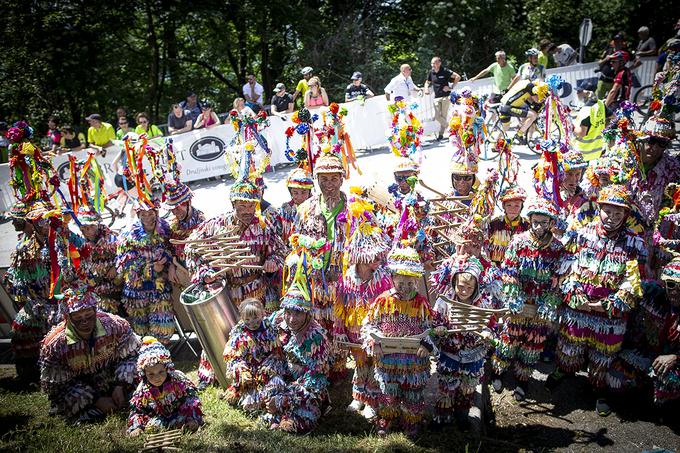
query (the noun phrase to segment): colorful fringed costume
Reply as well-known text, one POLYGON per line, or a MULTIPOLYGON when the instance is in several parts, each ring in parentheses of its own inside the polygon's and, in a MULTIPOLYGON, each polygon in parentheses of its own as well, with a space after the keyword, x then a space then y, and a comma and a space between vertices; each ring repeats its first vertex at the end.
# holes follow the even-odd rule
POLYGON ((557 363, 561 370, 567 372, 577 372, 588 360, 589 364, 589 377, 595 388, 602 389, 606 386, 606 373, 614 357, 621 347, 625 332, 627 315, 642 295, 639 265, 645 261, 647 252, 642 239, 625 227, 614 237, 609 237, 603 227, 600 218, 596 217, 592 222, 570 235, 565 245, 566 249, 576 257, 568 278, 564 282, 562 288, 565 306, 560 310, 560 331, 558 345, 557 363), (585 305, 598 301, 604 311, 597 313, 585 305))
POLYGON ((496 373, 500 374, 513 364, 517 379, 521 382, 527 382, 543 349, 546 337, 551 329, 551 323, 557 319, 557 309, 561 302, 561 297, 555 279, 563 264, 565 250, 561 243, 554 237, 545 245, 541 245, 530 230, 513 237, 507 250, 501 270, 506 305, 513 313, 503 327, 493 359, 493 363, 496 373))
POLYGON ((123 281, 122 302, 133 330, 141 335, 150 334, 162 341, 168 342, 175 330, 171 296, 171 285, 168 279, 168 266, 172 261, 172 253, 169 241, 169 227, 165 220, 158 218, 153 232, 147 233, 140 220, 135 221, 130 228, 121 234, 117 247, 116 268, 123 281), (165 268, 160 272, 154 271, 154 262, 163 258, 168 259, 165 268))
POLYGON ((643 174, 637 174, 630 180, 631 193, 634 195, 636 203, 641 213, 643 223, 647 228, 651 228, 657 220, 659 212, 661 208, 665 189, 671 183, 677 183, 680 179, 680 163, 676 157, 672 157, 668 153, 664 153, 660 160, 650 169, 643 174))
POLYGON ((289 239, 292 233, 295 220, 297 216, 297 206, 291 200, 282 204, 278 211, 278 215, 280 220, 281 230, 281 238, 284 245, 289 246, 289 239))
MULTIPOLYGON (((217 235, 227 233, 239 236, 239 240, 245 242, 251 253, 258 257, 257 264, 263 265, 268 260, 274 261, 279 269, 283 267, 283 245, 279 237, 274 234, 271 225, 264 219, 254 217, 250 225, 245 228, 240 224, 233 211, 204 222, 190 235, 189 239, 208 239, 217 235)), ((235 268, 223 274, 230 300, 237 308, 243 300, 250 297, 265 301, 265 296, 269 294, 262 270, 256 269, 235 268)), ((187 266, 192 273, 193 284, 203 282, 206 277, 211 277, 215 271, 197 250, 186 247, 187 266)), ((201 387, 214 382, 214 371, 204 352, 200 358, 199 379, 201 387)), ((271 297, 265 304, 265 309, 270 313, 278 301, 271 297)))
MULTIPOLYGON (((41 241, 33 234, 23 240, 12 254, 10 267, 7 272, 6 280, 9 285, 8 292, 14 299, 20 309, 12 323, 11 343, 15 356, 17 374, 20 379, 37 382, 39 378, 38 360, 40 355, 40 343, 49 330, 63 319, 61 308, 57 300, 49 296, 50 292, 50 248, 47 240, 41 241)), ((73 276, 71 264, 68 259, 67 242, 63 237, 57 236, 55 244, 56 262, 61 269, 62 279, 70 280, 73 276)))
POLYGON ((569 195, 564 192, 562 196, 564 203, 561 214, 560 219, 564 221, 564 225, 558 225, 558 228, 562 229, 567 232, 575 230, 589 223, 594 219, 598 212, 598 208, 594 199, 589 198, 583 190, 579 187, 574 194, 569 195))
POLYGON ((495 264, 499 266, 503 263, 508 245, 513 237, 518 234, 528 230, 529 226, 527 219, 520 216, 513 220, 509 220, 506 215, 502 215, 491 220, 488 227, 488 238, 487 249, 490 260, 495 264))
MULTIPOLYGON (((296 303, 286 302, 287 294, 282 302, 282 309, 271 315, 272 324, 278 329, 278 334, 282 345, 288 371, 284 385, 280 385, 272 380, 260 399, 271 398, 274 402, 275 410, 264 415, 261 419, 270 429, 276 427, 285 431, 301 433, 308 432, 315 428, 322 413, 322 407, 328 400, 328 375, 330 368, 330 347, 325 329, 309 314, 310 318, 308 323, 301 332, 294 332, 286 323, 283 315, 286 308, 311 312, 311 306, 300 308, 293 308, 296 303)), ((295 298, 302 298, 299 294, 295 298)))
POLYGON ((166 429, 180 429, 185 427, 194 430, 203 424, 203 415, 199 398, 194 384, 184 373, 175 369, 168 350, 153 337, 144 337, 136 366, 141 379, 130 400, 130 411, 127 422, 129 435, 137 430, 151 432, 166 429), (161 385, 153 385, 146 376, 145 369, 160 363, 164 365, 166 376, 161 385))
MULTIPOLYGON (((187 218, 180 220, 174 217, 170 223, 170 239, 175 240, 186 240, 197 227, 206 220, 203 212, 192 206, 191 211, 187 218)), ((185 259, 184 244, 174 244, 174 254, 180 262, 184 262, 185 259)))
MULTIPOLYGON (((680 311, 678 302, 672 305, 664 288, 654 281, 643 282, 643 297, 638 306, 632 311, 622 347, 608 372, 607 381, 610 388, 618 390, 626 390, 634 388, 644 389, 651 379, 655 403, 662 404, 680 398, 680 360, 661 376, 653 372, 652 364, 658 356, 669 354, 680 355, 680 311)), ((676 264, 677 269, 680 270, 680 266, 676 264)), ((680 279, 680 273, 676 276, 680 279)))
POLYGON ((126 320, 115 315, 100 312, 96 314, 96 326, 90 339, 81 339, 67 320, 63 321, 53 328, 44 339, 41 352, 41 384, 48 397, 53 408, 68 418, 82 421, 100 418, 103 415, 94 405, 98 397, 111 394, 115 386, 122 386, 125 391, 130 392, 136 377, 136 361, 140 340, 126 320))
POLYGON ((121 281, 118 276, 111 278, 109 274, 112 270, 116 271, 116 259, 118 235, 105 225, 99 224, 96 241, 87 241, 80 250, 80 270, 87 275, 95 289, 99 299, 99 309, 114 314, 121 314, 121 281))
MULTIPOLYGON (((373 301, 381 294, 391 288, 391 282, 388 271, 382 265, 374 271, 370 281, 363 281, 357 274, 356 265, 352 265, 347 270, 340 283, 339 292, 342 297, 342 304, 336 304, 336 315, 342 324, 343 331, 338 333, 345 334, 350 343, 361 343, 361 328, 373 301)), ((374 376, 373 359, 367 355, 363 349, 351 348, 355 363, 355 368, 352 380, 352 396, 354 400, 359 401, 372 407, 376 407, 377 401, 380 391, 374 376)))
POLYGON ((227 391, 227 400, 230 404, 239 406, 246 411, 252 410, 260 407, 259 392, 273 380, 281 380, 286 374, 286 366, 277 330, 272 324, 270 319, 264 318, 257 330, 250 330, 243 321, 239 321, 232 329, 224 350, 223 356, 227 366, 227 377, 231 380, 231 384, 227 391))
POLYGON ((380 295, 373 303, 367 315, 362 333, 364 342, 364 349, 374 357, 375 377, 379 384, 381 393, 378 404, 378 425, 384 428, 394 428, 394 424, 401 423, 406 430, 417 429, 423 421, 425 409, 424 390, 430 375, 430 357, 419 357, 415 354, 409 353, 384 354, 378 357, 374 355, 375 341, 370 335, 372 331, 390 337, 399 337, 419 335, 432 327, 433 315, 428 299, 418 293, 412 300, 401 300, 392 289, 380 295))

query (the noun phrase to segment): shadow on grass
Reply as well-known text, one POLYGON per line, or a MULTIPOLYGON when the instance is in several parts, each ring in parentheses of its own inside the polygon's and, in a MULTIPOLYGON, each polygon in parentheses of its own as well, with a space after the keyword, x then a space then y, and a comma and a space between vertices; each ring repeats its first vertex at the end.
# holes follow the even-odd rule
POLYGON ((11 412, 13 413, 5 414, 0 416, 0 438, 4 438, 7 434, 13 431, 18 428, 26 426, 30 421, 32 417, 27 415, 15 412, 11 412))
POLYGON ((551 427, 539 424, 532 424, 496 428, 490 431, 486 439, 481 439, 482 445, 481 451, 491 451, 495 452, 508 451, 515 451, 519 449, 530 449, 549 450, 578 446, 591 448, 598 447, 605 447, 614 445, 614 441, 607 436, 608 432, 606 428, 602 428, 594 433, 582 430, 572 430, 564 428, 551 427))

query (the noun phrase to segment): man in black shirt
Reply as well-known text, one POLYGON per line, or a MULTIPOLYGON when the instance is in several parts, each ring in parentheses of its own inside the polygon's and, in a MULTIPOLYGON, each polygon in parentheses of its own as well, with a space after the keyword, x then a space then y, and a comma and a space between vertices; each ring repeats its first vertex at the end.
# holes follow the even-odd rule
POLYGON ((271 100, 271 111, 272 115, 280 116, 285 119, 285 115, 293 112, 294 108, 293 97, 291 94, 286 92, 286 86, 282 83, 278 83, 274 90, 274 95, 271 100))
POLYGON ((439 122, 440 126, 438 139, 442 139, 444 133, 447 129, 448 125, 448 118, 447 116, 450 105, 450 101, 449 97, 452 89, 449 85, 450 81, 454 85, 460 81, 460 75, 449 69, 443 67, 439 57, 433 57, 431 61, 431 69, 428 73, 424 85, 424 94, 429 95, 431 85, 433 89, 435 98, 434 102, 435 110, 435 120, 439 122))
POLYGON ((170 135, 175 135, 190 131, 193 126, 193 121, 189 114, 189 112, 184 110, 179 104, 173 104, 172 109, 167 118, 167 125, 170 135))
POLYGON ((345 102, 349 102, 360 99, 362 100, 368 97, 373 97, 374 93, 364 84, 362 82, 362 74, 359 72, 354 72, 351 78, 352 83, 348 85, 345 91, 345 102))

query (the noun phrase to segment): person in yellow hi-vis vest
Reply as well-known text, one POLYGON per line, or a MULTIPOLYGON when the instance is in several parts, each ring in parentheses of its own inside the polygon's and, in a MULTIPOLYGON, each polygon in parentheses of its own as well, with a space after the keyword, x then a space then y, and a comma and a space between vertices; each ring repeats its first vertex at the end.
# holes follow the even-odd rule
POLYGON ((606 124, 606 119, 607 115, 605 103, 599 99, 594 95, 595 88, 592 82, 584 80, 580 82, 576 89, 577 95, 580 101, 584 103, 574 123, 574 131, 575 139, 572 145, 582 153, 585 161, 590 161, 599 158, 604 150, 605 143, 602 132, 606 124))

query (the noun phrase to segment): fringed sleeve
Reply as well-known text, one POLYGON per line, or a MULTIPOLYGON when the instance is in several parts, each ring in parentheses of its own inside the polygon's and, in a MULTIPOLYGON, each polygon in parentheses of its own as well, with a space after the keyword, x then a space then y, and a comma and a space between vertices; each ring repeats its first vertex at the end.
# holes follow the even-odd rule
POLYGON ((133 384, 136 378, 136 363, 139 349, 141 345, 140 337, 134 332, 129 324, 121 318, 116 317, 115 322, 116 323, 115 330, 118 337, 116 351, 118 358, 118 362, 115 367, 115 378, 118 383, 130 385, 133 384))
POLYGON ((137 429, 143 430, 153 413, 145 402, 147 399, 150 392, 149 385, 145 380, 139 383, 130 400, 130 410, 127 423, 127 432, 128 434, 137 429))
POLYGON ((625 263, 625 278, 617 291, 609 296, 603 303, 604 307, 607 311, 610 317, 619 317, 624 314, 629 312, 636 306, 637 302, 642 296, 642 290, 640 272, 637 260, 630 260, 625 263))
POLYGON ((522 235, 513 237, 506 251, 505 258, 501 270, 501 277, 503 284, 503 294, 505 298, 505 305, 515 314, 522 311, 525 301, 522 295, 519 279, 519 268, 520 262, 518 254, 518 249, 521 245, 522 235))

